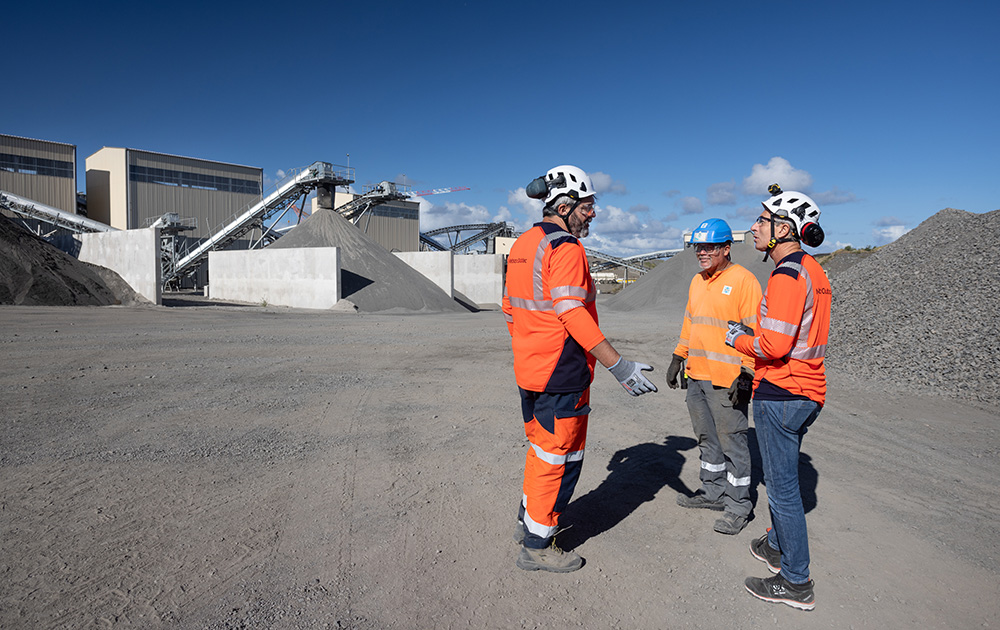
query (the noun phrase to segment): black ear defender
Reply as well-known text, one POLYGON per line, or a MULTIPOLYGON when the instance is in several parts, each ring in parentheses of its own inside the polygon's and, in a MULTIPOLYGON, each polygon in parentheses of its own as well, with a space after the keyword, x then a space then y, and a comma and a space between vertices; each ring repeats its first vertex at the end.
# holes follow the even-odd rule
POLYGON ((566 187, 566 179, 564 174, 560 173, 554 178, 547 181, 544 176, 536 178, 529 183, 526 188, 526 193, 529 198, 544 200, 548 195, 550 190, 556 188, 561 188, 566 187))
POLYGON ((819 224, 814 222, 806 223, 802 228, 801 233, 802 242, 806 244, 807 246, 815 248, 822 244, 825 238, 825 232, 819 224))
POLYGON ((529 198, 536 199, 545 199, 548 195, 549 189, 544 177, 538 177, 529 183, 526 188, 526 193, 529 198))

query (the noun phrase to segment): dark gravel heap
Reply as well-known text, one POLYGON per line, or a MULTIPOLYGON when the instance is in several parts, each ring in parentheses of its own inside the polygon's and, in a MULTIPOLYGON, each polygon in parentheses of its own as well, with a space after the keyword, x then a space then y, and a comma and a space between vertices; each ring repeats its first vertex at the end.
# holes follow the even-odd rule
POLYGON ((875 385, 883 381, 908 390, 951 396, 987 404, 1000 404, 1000 262, 1000 210, 979 215, 951 208, 942 210, 894 242, 879 249, 841 273, 831 275, 834 299, 827 365, 833 369, 844 370, 875 385))
POLYGON ((23 229, 5 217, 0 216, 0 304, 11 305, 80 305, 101 306, 118 304, 122 302, 98 271, 98 267, 81 262, 56 248, 37 236, 23 229))

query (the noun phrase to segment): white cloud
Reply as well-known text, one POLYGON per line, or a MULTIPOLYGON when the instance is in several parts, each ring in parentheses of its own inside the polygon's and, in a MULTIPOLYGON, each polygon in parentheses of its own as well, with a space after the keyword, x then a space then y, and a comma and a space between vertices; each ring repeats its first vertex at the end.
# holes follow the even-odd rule
POLYGON ((853 244, 851 243, 847 243, 839 241, 834 242, 834 249, 843 249, 847 247, 852 247, 853 249, 853 244))
POLYGON ((703 210, 703 205, 700 199, 689 196, 688 197, 684 197, 679 200, 679 204, 684 215, 700 214, 703 210))
POLYGON ((909 230, 901 220, 892 216, 883 216, 872 223, 877 227, 871 232, 876 245, 880 246, 895 241, 909 230))
POLYGON ((529 198, 526 193, 526 189, 522 187, 512 191, 508 191, 508 196, 507 203, 512 206, 520 207, 526 214, 540 218, 544 205, 543 201, 535 199, 529 198))
POLYGON ((816 193, 812 195, 813 199, 822 207, 828 205, 834 205, 854 202, 858 200, 854 193, 847 191, 843 191, 836 187, 834 187, 829 191, 816 193))
POLYGON ((711 206, 716 205, 735 205, 737 202, 735 191, 735 183, 731 182, 715 183, 708 187, 707 192, 707 204, 711 206))
POLYGON ((887 217, 882 217, 874 222, 874 225, 882 227, 896 226, 900 226, 905 225, 903 221, 895 217, 891 216, 885 216, 887 217))
POLYGON ((644 222, 634 214, 623 210, 615 206, 599 206, 597 217, 591 225, 591 233, 583 242, 587 248, 618 256, 626 256, 668 249, 675 249, 681 246, 682 230, 669 226, 658 220, 644 222))
POLYGON ((620 180, 613 180, 611 176, 601 172, 589 173, 597 195, 608 193, 615 194, 627 194, 627 186, 620 180))
POLYGON ((783 190, 795 190, 807 193, 813 182, 813 178, 808 172, 794 168, 786 159, 777 156, 771 158, 767 165, 755 164, 752 168, 751 174, 743 180, 742 187, 744 194, 756 196, 766 195, 768 186, 777 182, 783 190))
POLYGON ((475 224, 490 223, 496 221, 486 206, 447 202, 440 205, 433 204, 421 197, 420 202, 420 228, 423 232, 441 228, 467 224, 475 224))
POLYGON ((671 198, 675 197, 681 194, 681 191, 676 189, 672 189, 663 193, 666 197, 671 198))
POLYGON ((894 241, 910 230, 903 225, 892 225, 878 228, 872 231, 872 236, 876 245, 880 246, 894 241))

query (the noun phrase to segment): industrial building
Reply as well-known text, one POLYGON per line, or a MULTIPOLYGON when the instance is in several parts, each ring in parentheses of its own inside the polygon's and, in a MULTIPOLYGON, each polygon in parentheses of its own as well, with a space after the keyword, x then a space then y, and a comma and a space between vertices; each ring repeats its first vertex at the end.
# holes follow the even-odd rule
MULTIPOLYGON (((356 226, 364 232, 373 240, 391 252, 414 252, 420 250, 419 202, 398 199, 384 202, 372 207, 355 221, 356 226)), ((334 207, 338 208, 359 198, 361 196, 349 193, 337 192, 334 196, 334 207)), ((315 198, 313 204, 314 210, 317 206, 315 198)))
POLYGON ((0 190, 27 198, 68 213, 77 213, 76 145, 0 134, 0 190))
POLYGON ((127 148, 105 147, 85 159, 88 212, 90 218, 123 230, 148 227, 164 214, 173 213, 179 216, 181 221, 191 227, 186 236, 193 238, 206 238, 241 212, 262 199, 263 173, 261 168, 231 164, 127 148))

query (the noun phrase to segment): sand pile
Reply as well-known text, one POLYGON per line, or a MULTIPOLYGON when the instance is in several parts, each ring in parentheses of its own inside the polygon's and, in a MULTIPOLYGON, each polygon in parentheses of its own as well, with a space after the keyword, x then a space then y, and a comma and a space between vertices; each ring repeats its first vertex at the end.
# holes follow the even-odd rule
POLYGON ((274 248, 339 247, 341 259, 342 300, 349 300, 362 312, 407 311, 438 312, 465 312, 465 308, 449 296, 434 283, 387 251, 335 211, 321 208, 269 247, 274 248))
POLYGON ((77 260, 35 235, 25 230, 7 218, 0 215, 0 304, 19 305, 70 306, 76 305, 99 306, 119 304, 135 304, 148 302, 139 296, 113 271, 77 260))
MULTIPOLYGON (((657 311, 662 313, 666 321, 682 321, 692 278, 701 271, 693 249, 687 248, 682 252, 662 262, 655 268, 610 298, 602 305, 602 309, 614 311, 657 311)), ((731 259, 755 274, 764 289, 774 265, 772 261, 762 262, 763 254, 755 250, 751 239, 746 242, 732 244, 731 259)))
POLYGON ((1000 285, 1000 249, 997 245, 997 235, 1000 231, 1000 210, 981 214, 945 208, 896 241, 877 250, 832 279, 834 296, 828 364, 873 381, 888 381, 920 391, 940 393, 995 404, 1000 402, 1000 299, 996 287, 1000 285))

